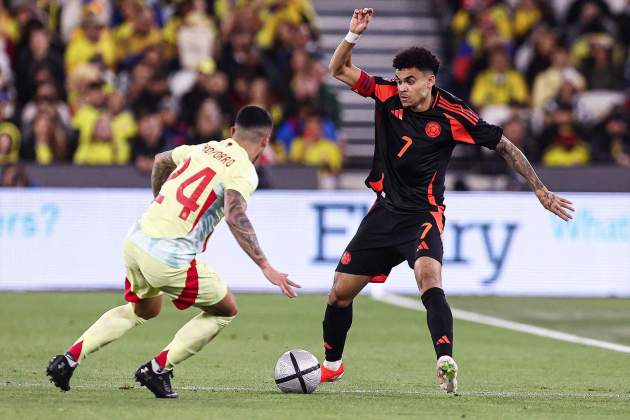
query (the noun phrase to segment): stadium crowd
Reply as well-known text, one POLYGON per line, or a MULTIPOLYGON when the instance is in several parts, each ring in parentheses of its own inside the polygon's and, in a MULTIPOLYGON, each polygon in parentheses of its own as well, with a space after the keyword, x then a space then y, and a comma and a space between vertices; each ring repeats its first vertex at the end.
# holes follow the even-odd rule
MULTIPOLYGON (((274 142, 258 165, 290 163, 316 165, 322 173, 337 174, 342 169, 343 156, 339 132, 341 109, 333 92, 323 83, 326 72, 318 42, 317 17, 310 0, 0 0, 0 165, 5 165, 0 185, 28 185, 27 177, 17 163, 96 165, 133 165, 142 173, 150 172, 154 154, 167 148, 227 137, 237 109, 247 103, 261 104, 271 111, 275 123, 274 142)), ((443 39, 444 58, 438 84, 467 100, 490 122, 504 126, 506 135, 534 162, 548 166, 572 166, 596 163, 630 166, 630 0, 452 0, 435 4, 447 16, 443 39)), ((503 161, 479 148, 457 148, 452 165, 491 173, 508 171, 503 161)))
MULTIPOLYGON (((540 0, 455 0, 450 2, 448 32, 444 39, 448 60, 446 79, 448 88, 457 95, 470 101, 487 121, 504 126, 506 136, 521 148, 532 161, 548 166, 561 167, 598 163, 630 166, 630 49, 630 0, 600 0, 546 1, 540 0)), ((480 151, 471 149, 459 155, 465 159, 480 151)))
MULTIPOLYGON (((335 95, 322 83, 327 69, 321 64, 315 12, 309 0, 186 0, 174 1, 138 0, 0 0, 0 164, 34 161, 42 165, 65 162, 80 165, 122 165, 132 163, 140 172, 150 172, 154 155, 164 149, 229 137, 229 128, 238 109, 245 104, 259 104, 271 111, 276 128, 275 142, 258 164, 263 165, 287 162, 317 165, 325 172, 336 173, 341 168, 342 154, 336 139, 340 112, 335 95)), ((20 183, 25 176, 20 167, 5 167, 3 184, 20 183)))

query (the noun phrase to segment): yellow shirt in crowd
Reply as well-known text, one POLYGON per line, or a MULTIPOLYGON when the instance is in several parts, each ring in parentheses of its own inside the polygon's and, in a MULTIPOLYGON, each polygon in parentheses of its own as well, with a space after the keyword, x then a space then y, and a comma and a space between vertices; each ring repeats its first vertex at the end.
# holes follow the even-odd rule
POLYGON ((158 29, 152 28, 149 33, 143 36, 134 32, 133 26, 128 22, 122 24, 115 30, 114 39, 117 47, 116 52, 116 56, 118 60, 123 60, 128 56, 142 53, 147 48, 151 46, 158 45, 162 42, 162 34, 158 29))
POLYGON ((590 154, 588 146, 584 143, 580 141, 570 149, 568 149, 560 145, 553 145, 548 148, 543 155, 543 162, 544 166, 562 167, 587 165, 590 160, 590 154))
POLYGON ((327 172, 336 173, 341 169, 342 161, 342 153, 339 145, 332 141, 324 138, 321 138, 315 142, 307 141, 300 137, 292 140, 290 151, 290 160, 295 163, 299 163, 305 165, 316 166, 327 172))
POLYGON ((84 106, 77 111, 72 121, 73 128, 79 130, 79 144, 74 156, 74 164, 102 165, 125 164, 129 162, 131 151, 129 140, 135 133, 137 128, 133 116, 127 112, 123 112, 113 117, 111 122, 112 132, 112 137, 111 141, 97 141, 93 139, 93 135, 94 129, 99 118, 103 115, 102 111, 90 106, 84 106))
POLYGON ((94 43, 90 42, 81 30, 76 31, 72 36, 65 53, 65 62, 67 74, 70 74, 78 67, 89 62, 95 55, 101 55, 106 66, 113 69, 116 59, 116 53, 114 41, 111 34, 108 30, 103 29, 98 42, 94 43))
POLYGON ((479 107, 490 105, 507 105, 513 103, 526 103, 528 99, 528 91, 526 83, 522 75, 513 69, 500 74, 490 69, 479 74, 475 80, 471 93, 470 99, 473 104, 479 107))

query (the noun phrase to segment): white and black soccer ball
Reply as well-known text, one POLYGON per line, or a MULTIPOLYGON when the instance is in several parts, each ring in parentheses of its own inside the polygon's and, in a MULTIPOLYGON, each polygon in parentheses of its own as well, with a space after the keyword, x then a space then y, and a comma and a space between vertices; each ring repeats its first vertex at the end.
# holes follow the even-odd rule
POLYGON ((319 362, 315 356, 307 351, 299 349, 293 349, 283 354, 278 360, 275 367, 275 381, 278 387, 282 392, 289 393, 311 393, 315 391, 319 384, 321 375, 319 362))

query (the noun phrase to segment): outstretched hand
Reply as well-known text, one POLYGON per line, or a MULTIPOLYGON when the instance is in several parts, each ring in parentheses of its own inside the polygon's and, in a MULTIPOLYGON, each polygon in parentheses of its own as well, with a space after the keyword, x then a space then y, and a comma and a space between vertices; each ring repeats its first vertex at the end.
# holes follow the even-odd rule
POLYGON ((282 273, 279 272, 272 267, 268 266, 262 269, 263 273, 268 280, 273 284, 277 286, 281 289, 282 293, 289 297, 289 298, 293 298, 297 296, 297 294, 293 288, 302 288, 299 284, 295 283, 288 278, 288 274, 282 273))
POLYGON ((572 202, 566 199, 556 195, 556 194, 546 189, 536 193, 537 196, 542 205, 548 210, 556 215, 563 220, 567 221, 572 219, 572 214, 570 214, 576 210, 572 206, 572 202))
POLYGON ((355 9, 351 20, 349 30, 356 34, 362 34, 366 29, 372 17, 374 12, 372 8, 365 8, 361 9, 355 9))

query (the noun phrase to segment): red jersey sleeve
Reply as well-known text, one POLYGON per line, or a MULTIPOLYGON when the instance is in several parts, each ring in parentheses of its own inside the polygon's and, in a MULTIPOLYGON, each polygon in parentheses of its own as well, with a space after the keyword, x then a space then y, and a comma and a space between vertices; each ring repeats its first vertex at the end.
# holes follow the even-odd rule
POLYGON ((350 88, 355 92, 364 97, 370 97, 380 102, 384 102, 393 96, 398 94, 398 89, 395 82, 388 81, 380 77, 373 76, 362 70, 359 78, 355 84, 350 88))

